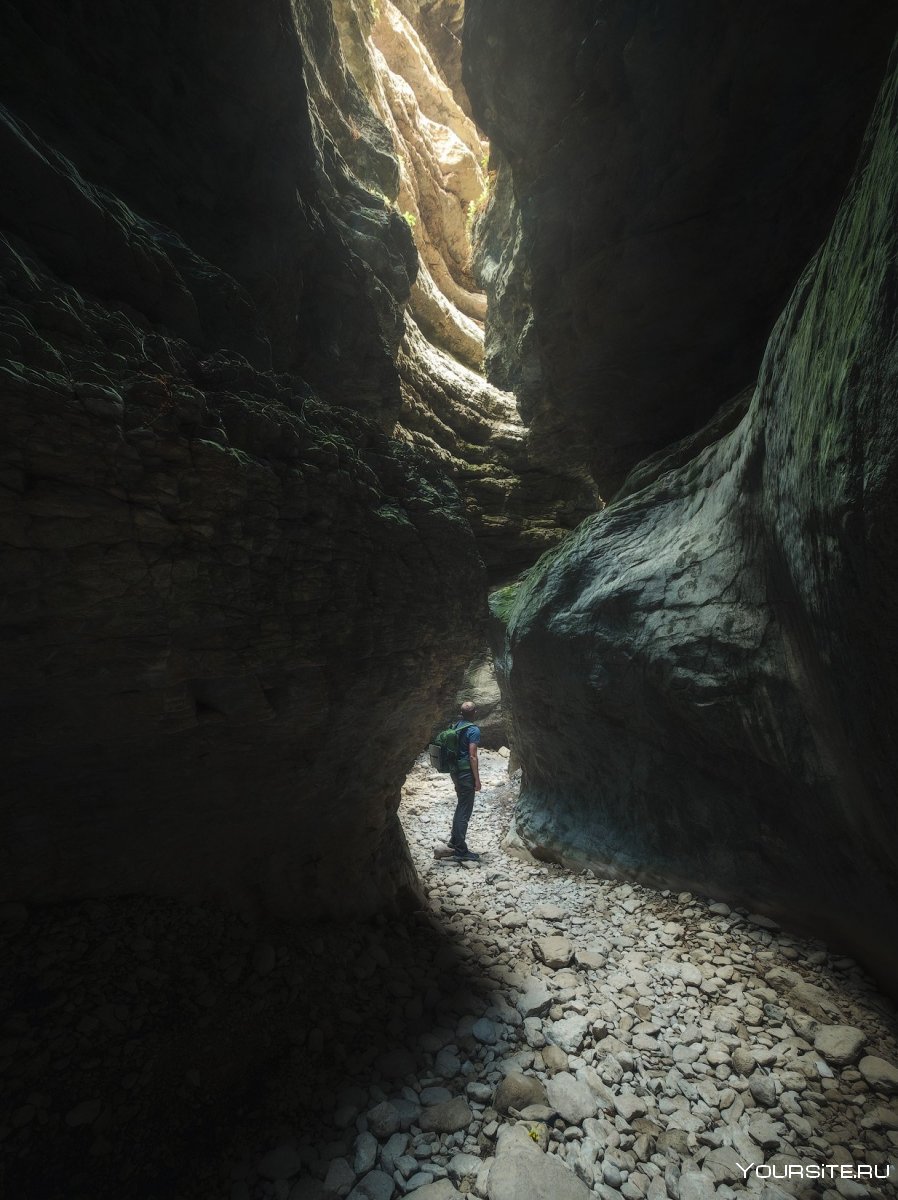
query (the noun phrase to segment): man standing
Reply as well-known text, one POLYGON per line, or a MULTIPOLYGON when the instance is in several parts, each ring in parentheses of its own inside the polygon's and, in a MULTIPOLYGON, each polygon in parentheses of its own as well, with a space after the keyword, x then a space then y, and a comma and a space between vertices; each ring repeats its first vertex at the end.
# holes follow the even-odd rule
POLYGON ((458 748, 457 769, 450 772, 456 791, 457 803, 448 844, 453 853, 453 858, 459 861, 479 861, 479 856, 468 849, 466 841, 467 829, 473 808, 475 793, 481 791, 481 782, 479 772, 478 749, 481 737, 480 728, 473 722, 476 715, 476 704, 466 700, 460 707, 460 718, 451 726, 458 730, 457 741, 458 748))

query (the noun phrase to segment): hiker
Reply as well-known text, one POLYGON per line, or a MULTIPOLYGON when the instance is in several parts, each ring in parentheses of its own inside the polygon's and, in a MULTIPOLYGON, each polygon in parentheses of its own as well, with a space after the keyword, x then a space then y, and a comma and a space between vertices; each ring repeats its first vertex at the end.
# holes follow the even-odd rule
POLYGON ((475 793, 482 791, 479 770, 478 751, 481 735, 479 727, 475 724, 476 706, 471 700, 461 704, 459 718, 451 727, 457 730, 457 767, 450 771, 457 797, 457 803, 448 844, 457 861, 479 861, 479 856, 468 849, 466 839, 468 825, 473 809, 475 793))

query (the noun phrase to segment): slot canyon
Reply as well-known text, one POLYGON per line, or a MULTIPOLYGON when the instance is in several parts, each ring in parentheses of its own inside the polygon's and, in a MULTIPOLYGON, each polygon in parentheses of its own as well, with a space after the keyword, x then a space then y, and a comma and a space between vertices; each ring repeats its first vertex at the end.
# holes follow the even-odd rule
POLYGON ((0 1193, 16 1200, 458 1200, 713 1200, 898 1196, 898 542, 898 242, 898 12, 893 2, 522 0, 2 0, 0 250, 3 765, 0 788, 0 1193), (448 845, 457 792, 426 751, 468 700, 481 738, 470 855, 448 845))

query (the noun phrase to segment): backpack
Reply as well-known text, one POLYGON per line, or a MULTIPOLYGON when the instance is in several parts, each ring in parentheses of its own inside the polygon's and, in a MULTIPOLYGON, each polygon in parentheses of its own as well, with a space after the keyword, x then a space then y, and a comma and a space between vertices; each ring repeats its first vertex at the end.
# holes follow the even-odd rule
POLYGON ((457 770, 459 758, 459 734, 474 726, 474 722, 463 722, 462 725, 450 727, 440 732, 429 746, 428 751, 431 766, 441 773, 448 773, 457 770))

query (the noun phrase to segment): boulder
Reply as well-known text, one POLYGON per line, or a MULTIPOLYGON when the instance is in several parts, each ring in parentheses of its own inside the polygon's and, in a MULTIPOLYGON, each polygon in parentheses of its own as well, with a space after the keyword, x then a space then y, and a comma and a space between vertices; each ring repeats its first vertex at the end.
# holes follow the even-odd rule
POLYGON ((863 1031, 853 1027, 842 1025, 828 1025, 820 1027, 814 1039, 814 1047, 831 1065, 841 1067, 850 1065, 858 1061, 867 1039, 863 1031))
POLYGON ((545 1104, 547 1097, 546 1090, 540 1079, 517 1072, 510 1072, 499 1084, 496 1090, 493 1103, 498 1112, 506 1113, 512 1108, 519 1110, 533 1104, 545 1104))
POLYGON ((568 1125, 579 1125, 587 1118, 596 1116, 598 1105, 596 1097, 585 1081, 579 1080, 565 1070, 557 1074, 547 1081, 545 1089, 548 1103, 568 1125))
POLYGON ((890 1094, 898 1092, 898 1067, 888 1061, 876 1056, 866 1056, 860 1059, 858 1068, 865 1081, 873 1090, 890 1094))
POLYGON ((565 937, 558 935, 537 939, 532 943, 535 956, 547 966, 553 969, 561 969, 566 967, 570 964, 573 954, 573 944, 565 937))
POLYGON ((455 1097, 453 1099, 424 1109, 420 1118, 420 1128, 426 1132, 434 1132, 442 1134, 450 1134, 466 1129, 473 1119, 473 1112, 464 1097, 455 1097))
POLYGON ((500 1131, 495 1158, 488 1176, 488 1200, 589 1200, 591 1190, 553 1155, 547 1155, 537 1147, 522 1126, 504 1126, 500 1131))

